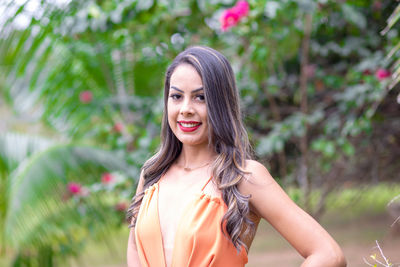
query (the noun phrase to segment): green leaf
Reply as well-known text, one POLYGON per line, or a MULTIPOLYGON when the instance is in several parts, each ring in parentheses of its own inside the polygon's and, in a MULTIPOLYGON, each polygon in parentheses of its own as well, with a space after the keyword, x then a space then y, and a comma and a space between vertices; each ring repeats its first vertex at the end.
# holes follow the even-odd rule
POLYGON ((341 6, 344 17, 346 19, 350 22, 356 25, 361 29, 365 29, 367 25, 367 22, 365 17, 362 13, 358 11, 352 6, 348 4, 342 4, 341 6))
POLYGON ((353 156, 355 152, 354 146, 349 142, 347 140, 341 147, 343 151, 345 154, 345 155, 349 156, 353 156))

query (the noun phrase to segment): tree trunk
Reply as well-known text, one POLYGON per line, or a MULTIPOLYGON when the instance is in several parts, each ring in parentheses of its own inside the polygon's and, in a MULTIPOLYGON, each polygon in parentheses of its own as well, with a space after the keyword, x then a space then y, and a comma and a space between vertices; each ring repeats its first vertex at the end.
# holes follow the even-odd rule
MULTIPOLYGON (((309 51, 309 46, 311 34, 312 26, 312 14, 308 12, 305 16, 304 25, 304 36, 302 41, 301 56, 301 62, 300 85, 300 91, 301 99, 300 108, 303 115, 308 115, 307 88, 307 71, 309 51)), ((310 198, 311 194, 311 180, 308 174, 308 142, 307 138, 308 132, 308 126, 306 121, 305 124, 305 134, 301 137, 299 146, 301 154, 300 165, 299 179, 303 189, 304 197, 304 206, 307 211, 311 212, 312 207, 311 206, 310 198)))

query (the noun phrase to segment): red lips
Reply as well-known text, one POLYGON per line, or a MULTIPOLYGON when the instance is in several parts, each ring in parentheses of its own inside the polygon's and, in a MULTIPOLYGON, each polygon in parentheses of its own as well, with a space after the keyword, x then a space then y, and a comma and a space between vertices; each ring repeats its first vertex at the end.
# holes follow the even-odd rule
POLYGON ((200 127, 201 123, 196 121, 178 121, 179 128, 183 131, 186 132, 192 132, 196 130, 200 127), (182 123, 187 124, 195 124, 194 126, 188 127, 183 126, 182 123))

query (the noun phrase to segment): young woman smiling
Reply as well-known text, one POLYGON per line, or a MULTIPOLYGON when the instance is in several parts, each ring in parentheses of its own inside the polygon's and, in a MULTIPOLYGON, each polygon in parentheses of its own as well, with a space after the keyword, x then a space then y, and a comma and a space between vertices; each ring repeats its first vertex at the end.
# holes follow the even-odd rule
POLYGON ((261 219, 267 220, 305 259, 302 267, 323 266, 347 266, 341 249, 328 233, 310 216, 297 206, 285 193, 262 164, 253 160, 247 134, 242 122, 238 94, 232 69, 226 58, 218 52, 210 48, 197 46, 189 48, 178 55, 166 71, 164 94, 164 113, 161 130, 161 144, 158 152, 144 164, 135 196, 128 211, 128 217, 131 222, 127 253, 128 267, 139 266, 162 267, 166 266, 181 267, 187 266, 200 267, 204 266, 229 267, 244 266, 248 260, 247 256, 258 225, 261 219))

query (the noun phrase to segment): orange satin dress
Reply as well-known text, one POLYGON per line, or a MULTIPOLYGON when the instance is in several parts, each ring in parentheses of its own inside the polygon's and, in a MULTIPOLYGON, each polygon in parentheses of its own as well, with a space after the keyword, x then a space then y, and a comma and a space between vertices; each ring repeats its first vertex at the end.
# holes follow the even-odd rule
MULTIPOLYGON (((203 267, 207 266, 218 267, 243 267, 248 261, 247 252, 243 246, 238 254, 238 252, 230 240, 222 233, 220 225, 221 220, 227 209, 227 207, 221 197, 213 197, 204 193, 204 189, 211 179, 211 177, 204 186, 201 191, 188 205, 184 211, 178 225, 175 235, 171 267, 203 267)), ((167 266, 165 260, 162 234, 159 219, 158 205, 159 183, 161 179, 147 189, 146 189, 137 218, 135 230, 135 236, 136 244, 141 266, 158 267, 163 267, 167 266)))

